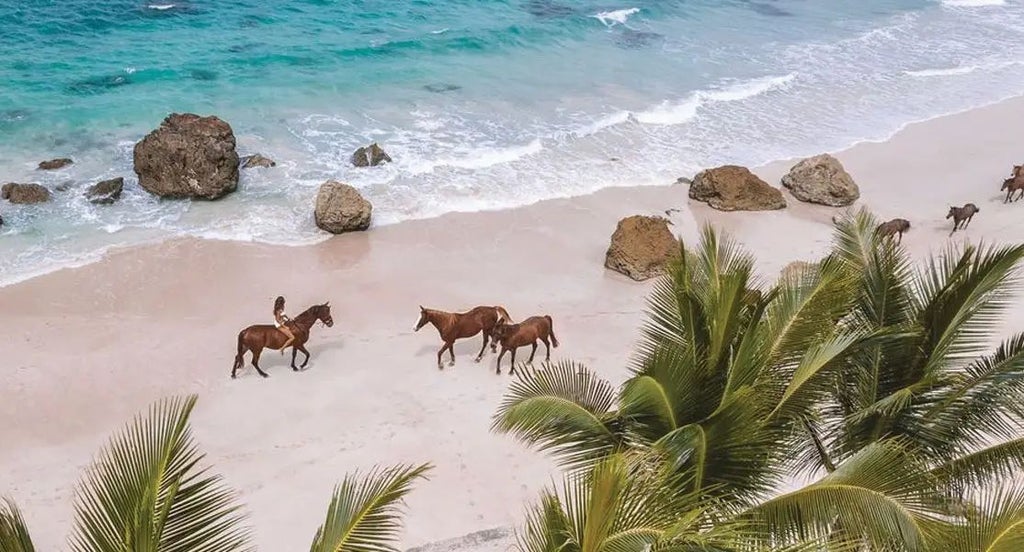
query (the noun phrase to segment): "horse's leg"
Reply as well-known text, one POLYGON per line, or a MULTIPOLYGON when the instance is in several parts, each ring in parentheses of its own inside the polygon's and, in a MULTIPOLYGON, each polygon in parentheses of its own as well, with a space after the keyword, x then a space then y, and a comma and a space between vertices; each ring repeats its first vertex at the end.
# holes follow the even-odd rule
POLYGON ((291 363, 290 365, 294 372, 295 371, 299 371, 297 367, 295 365, 295 361, 297 354, 298 350, 297 347, 293 346, 292 348, 292 352, 291 363))
POLYGON ((545 361, 546 363, 550 363, 550 352, 551 348, 550 346, 550 342, 547 336, 544 336, 542 339, 545 345, 546 349, 546 356, 545 361))
POLYGON ((483 333, 483 343, 480 351, 475 359, 475 362, 479 363, 481 360, 488 344, 489 336, 488 332, 485 330, 481 333, 483 333))
POLYGON ((236 356, 231 373, 231 378, 234 379, 237 377, 237 370, 244 365, 244 351, 242 351, 236 355, 236 356))
POLYGON ((449 366, 454 366, 455 364, 455 359, 454 352, 453 348, 455 340, 451 340, 453 341, 449 343, 447 347, 449 352, 450 357, 450 361, 449 366))
POLYGON ((501 360, 505 354, 508 350, 503 346, 501 351, 499 355, 498 356, 496 364, 496 374, 500 375, 501 374, 500 367, 501 360))
POLYGON ((252 352, 253 354, 251 362, 253 366, 257 371, 259 375, 265 378, 270 376, 261 369, 258 363, 262 349, 258 350, 253 350, 252 352))
POLYGON ((531 343, 532 347, 531 354, 528 360, 528 364, 532 364, 538 345, 536 340, 534 340, 532 344, 531 343))
MULTIPOLYGON (((898 236, 897 245, 901 244, 903 232, 901 230, 898 234, 898 236)), ((544 342, 547 344, 547 341, 544 342)))
POLYGON ((511 362, 510 375, 514 375, 515 373, 515 369, 516 365, 515 360, 516 352, 517 348, 512 348, 510 352, 511 352, 511 362))
POLYGON ((445 341, 442 346, 437 353, 437 365, 439 370, 443 370, 442 355, 444 351, 448 345, 445 341))
POLYGON ((299 345, 298 348, 305 356, 304 360, 300 366, 300 368, 305 368, 308 363, 310 358, 310 354, 307 349, 303 345, 299 345))

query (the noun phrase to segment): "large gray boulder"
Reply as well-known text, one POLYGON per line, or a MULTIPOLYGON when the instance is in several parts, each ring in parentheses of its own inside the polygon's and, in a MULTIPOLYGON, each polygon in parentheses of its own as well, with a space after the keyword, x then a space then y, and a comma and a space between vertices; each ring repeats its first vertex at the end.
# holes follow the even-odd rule
POLYGON ((372 214, 372 205, 352 186, 332 180, 321 185, 317 196, 315 210, 315 222, 318 227, 328 232, 335 234, 354 231, 361 231, 369 228, 372 214))
POLYGON ((792 167, 788 174, 782 177, 781 183, 800 201, 836 207, 848 206, 859 198, 859 188, 837 158, 827 154, 822 154, 802 160, 792 167))
POLYGON ((112 179, 100 181, 89 188, 85 193, 86 198, 93 204, 111 204, 120 198, 123 188, 124 181, 123 177, 118 177, 112 179))
POLYGON ((679 243, 669 229, 667 218, 636 215, 620 220, 611 238, 611 242, 606 254, 605 267, 623 274, 639 282, 665 273, 668 261, 680 253, 679 243))
POLYGON ((41 185, 33 183, 28 184, 8 183, 0 187, 0 198, 5 199, 14 204, 32 204, 43 203, 49 201, 51 197, 50 190, 41 185))
POLYGON ((236 151, 236 140, 229 124, 214 116, 204 117, 193 114, 172 114, 165 119, 159 127, 137 143, 134 149, 134 164, 140 186, 151 193, 166 198, 217 199, 236 190, 239 176, 239 158, 236 151))
POLYGON ((357 167, 377 166, 379 164, 392 161, 391 157, 376 143, 367 146, 358 148, 353 154, 351 158, 352 164, 357 167))
POLYGON ((724 211, 748 211, 775 210, 785 208, 786 203, 780 190, 771 186, 744 167, 732 165, 728 165, 705 170, 696 175, 689 187, 689 197, 696 200, 706 202, 713 208, 724 211))

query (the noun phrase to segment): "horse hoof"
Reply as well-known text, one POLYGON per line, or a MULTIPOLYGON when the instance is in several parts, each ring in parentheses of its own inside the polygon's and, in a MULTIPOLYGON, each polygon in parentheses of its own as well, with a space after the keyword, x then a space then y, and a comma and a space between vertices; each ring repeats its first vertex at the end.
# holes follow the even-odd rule
POLYGON ((482 359, 482 357, 476 357, 474 360, 475 363, 480 363, 482 359))

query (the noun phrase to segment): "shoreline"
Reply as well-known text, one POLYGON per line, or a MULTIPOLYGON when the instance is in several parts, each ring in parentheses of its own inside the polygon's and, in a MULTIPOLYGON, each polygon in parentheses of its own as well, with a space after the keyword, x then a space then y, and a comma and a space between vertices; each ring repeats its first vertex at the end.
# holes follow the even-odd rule
MULTIPOLYGON (((61 271, 78 269, 103 260, 107 256, 163 243, 186 240, 201 240, 231 244, 254 244, 277 247, 314 247, 332 238, 330 234, 322 233, 314 238, 308 236, 291 241, 283 240, 275 242, 255 237, 248 239, 209 237, 217 231, 196 229, 194 234, 171 234, 145 238, 138 242, 127 244, 108 244, 90 252, 78 254, 77 258, 59 266, 38 268, 8 280, 0 279, 0 289, 61 271)), ((902 123, 886 136, 879 138, 863 138, 841 148, 829 151, 810 151, 749 166, 752 171, 759 174, 764 170, 774 176, 780 164, 792 164, 802 158, 821 153, 829 153, 842 159, 845 153, 867 145, 887 143, 907 129, 948 118, 990 109, 1007 104, 1024 103, 1024 94, 1017 94, 977 106, 902 123)), ((634 182, 609 185, 587 193, 542 199, 523 204, 474 210, 455 210, 435 215, 373 224, 369 231, 391 226, 438 219, 452 215, 478 213, 492 213, 526 208, 547 202, 583 198, 612 189, 631 189, 655 187, 665 187, 675 185, 667 181, 634 182)), ((777 178, 773 180, 763 176, 772 186, 781 187, 777 178)), ((145 233, 153 230, 133 227, 128 230, 145 233)), ((313 205, 309 204, 308 212, 312 218, 313 205)), ((676 177, 692 178, 695 173, 676 177)), ((796 201, 787 194, 791 206, 796 201)), ((239 190, 236 195, 245 193, 239 190)))
MULTIPOLYGON (((97 262, 0 287, 0 319, 8 329, 0 385, 0 494, 16 499, 42 549, 60 548, 71 522, 73 486, 95 451, 131 416, 161 396, 196 392, 201 396, 192 422, 197 439, 215 472, 240 493, 254 527, 255 544, 265 550, 290 549, 310 539, 336 482, 347 472, 380 464, 432 461, 438 468, 410 495, 401 547, 408 548, 520 524, 525 507, 559 472, 547 458, 489 430, 490 419, 509 382, 506 365, 501 376, 494 375, 494 354, 474 365, 478 338, 456 343, 457 366, 438 372, 432 360, 441 343, 432 328, 412 333, 418 305, 456 311, 479 304, 503 304, 517 320, 536 314, 552 314, 562 346, 552 351, 552 360, 574 359, 616 384, 625 379, 651 282, 639 284, 603 268, 604 254, 617 220, 633 214, 655 215, 676 207, 671 230, 692 245, 704 222, 723 228, 755 257, 758 274, 767 281, 793 260, 813 260, 827 248, 836 209, 800 203, 784 191, 790 206, 782 211, 722 213, 688 200, 685 185, 621 187, 504 210, 449 214, 337 236, 314 245, 294 247, 185 238, 115 251, 97 262), (286 295, 290 314, 329 299, 335 322, 333 329, 315 328, 309 347, 313 357, 307 372, 293 373, 278 354, 264 354, 263 365, 272 377, 262 381, 249 367, 236 381, 228 378, 238 329, 269 320, 273 296, 286 295)), ((1024 97, 908 126, 886 142, 860 144, 836 154, 861 188, 861 201, 880 218, 904 217, 914 224, 902 243, 917 258, 951 241, 1024 242, 1019 204, 1002 205, 999 184, 1023 153, 1003 131, 1004 122, 1024 114, 1024 97), (967 231, 948 239, 947 205, 974 201, 982 209, 967 231)), ((774 187, 793 162, 787 159, 751 169, 774 187)), ((1024 309, 1010 309, 1004 333, 1024 324, 1024 309)))

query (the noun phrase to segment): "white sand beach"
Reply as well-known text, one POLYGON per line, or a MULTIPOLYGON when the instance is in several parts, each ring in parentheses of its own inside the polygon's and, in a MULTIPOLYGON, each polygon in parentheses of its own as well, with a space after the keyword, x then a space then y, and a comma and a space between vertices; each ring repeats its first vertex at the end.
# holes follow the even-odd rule
MULTIPOLYGON (((632 214, 660 214, 673 207, 673 230, 691 244, 705 221, 727 230, 756 256, 762 277, 773 279, 788 262, 819 257, 831 238, 831 219, 839 210, 800 203, 787 194, 789 207, 783 211, 721 213, 689 200, 683 184, 660 187, 625 187, 503 211, 457 214, 338 236, 315 246, 289 247, 194 240, 182 240, 116 252, 96 263, 0 288, 0 322, 5 332, 0 358, 0 493, 13 497, 22 508, 41 550, 60 550, 71 523, 73 486, 95 452, 130 416, 158 398, 172 394, 199 393, 199 405, 192 422, 209 462, 246 503, 260 550, 291 550, 307 545, 322 517, 333 486, 348 472, 381 464, 430 461, 437 469, 410 494, 403 547, 416 547, 494 528, 500 529, 446 547, 504 548, 526 505, 558 473, 549 460, 488 428, 510 378, 494 374, 494 354, 473 364, 480 337, 456 344, 457 365, 438 372, 433 359, 441 341, 431 327, 412 333, 419 306, 461 311, 480 304, 501 304, 517 319, 550 313, 561 344, 552 359, 575 359, 618 383, 625 378, 651 282, 637 283, 603 268, 604 255, 617 220, 632 214), (309 350, 314 354, 308 370, 295 374, 275 351, 263 354, 263 366, 272 376, 263 380, 249 367, 234 381, 229 376, 238 331, 249 324, 270 322, 273 298, 286 295, 291 315, 323 300, 331 303, 335 326, 314 328, 309 350)), ((1002 205, 1001 181, 1024 155, 1014 136, 1005 134, 1006 122, 1024 116, 1024 98, 909 126, 887 142, 861 144, 837 154, 861 188, 861 201, 882 219, 902 217, 913 223, 902 244, 918 256, 939 250, 950 240, 1024 243, 1024 202, 1002 205), (970 202, 982 208, 968 229, 949 238, 948 207, 970 202)), ((754 169, 758 175, 776 186, 792 160, 754 169)), ((1015 310, 1003 334, 1020 329, 1024 310, 1015 310)))

